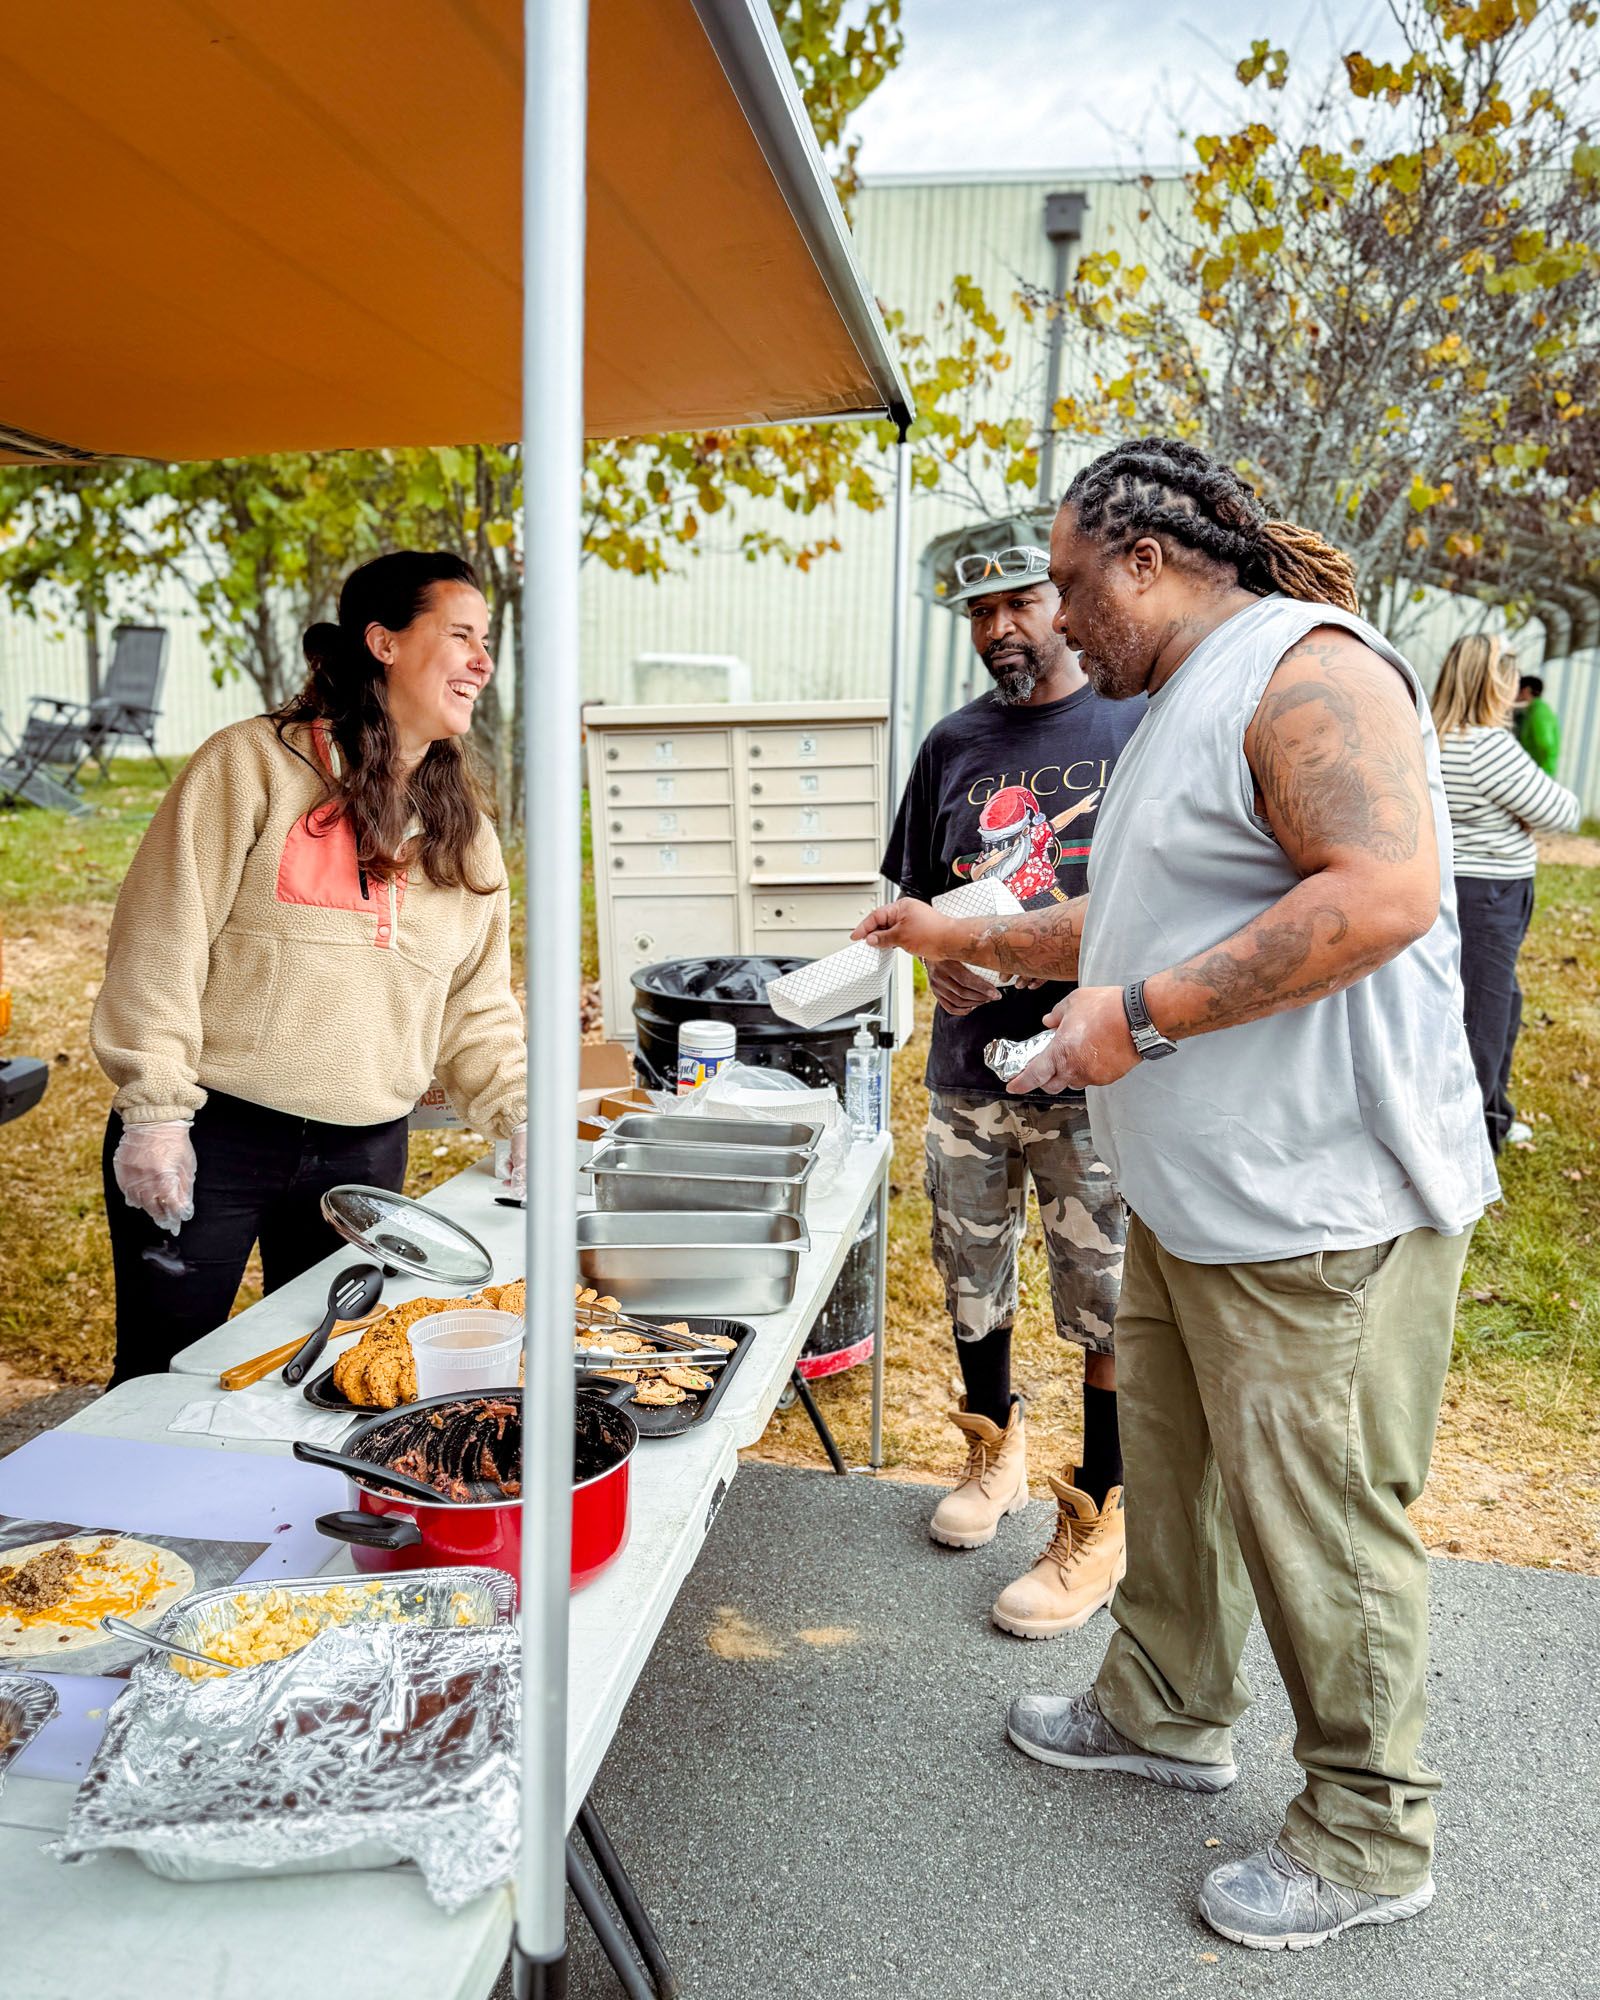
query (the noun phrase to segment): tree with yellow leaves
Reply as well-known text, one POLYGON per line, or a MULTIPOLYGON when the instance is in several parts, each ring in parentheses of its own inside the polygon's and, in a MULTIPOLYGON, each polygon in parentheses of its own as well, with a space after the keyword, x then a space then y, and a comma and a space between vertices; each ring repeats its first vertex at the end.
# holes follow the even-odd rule
POLYGON ((1600 75, 1600 9, 1527 0, 1391 0, 1406 52, 1398 63, 1350 52, 1334 85, 1295 103, 1286 52, 1257 41, 1236 75, 1279 103, 1231 133, 1198 135, 1176 205, 1150 182, 1135 232, 1082 258, 1065 300, 1031 303, 1067 314, 1083 381, 1054 411, 1059 433, 1082 443, 1153 431, 1191 439, 1240 469, 1270 506, 1351 550, 1368 613, 1395 632, 1423 582, 1524 609, 1600 575, 1600 148, 1578 115, 1600 75))

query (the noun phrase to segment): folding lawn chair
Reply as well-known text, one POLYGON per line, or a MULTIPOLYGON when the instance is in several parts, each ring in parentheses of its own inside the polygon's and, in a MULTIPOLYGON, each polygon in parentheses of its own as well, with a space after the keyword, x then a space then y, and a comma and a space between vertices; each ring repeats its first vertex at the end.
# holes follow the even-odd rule
POLYGON ((63 784, 45 768, 46 760, 37 755, 42 742, 36 731, 30 740, 31 720, 21 745, 0 727, 0 806, 27 803, 45 809, 80 815, 88 813, 91 809, 77 792, 63 784))
MULTIPOLYGON (((170 773, 156 750, 155 737, 169 634, 165 628, 121 625, 114 630, 112 659, 99 695, 90 704, 44 695, 35 695, 15 758, 22 780, 42 775, 74 795, 82 765, 92 758, 109 778, 109 757, 120 739, 141 741, 170 782, 170 773)), ((13 795, 25 793, 22 783, 13 784, 13 795)), ((8 781, 0 772, 0 787, 8 781)))

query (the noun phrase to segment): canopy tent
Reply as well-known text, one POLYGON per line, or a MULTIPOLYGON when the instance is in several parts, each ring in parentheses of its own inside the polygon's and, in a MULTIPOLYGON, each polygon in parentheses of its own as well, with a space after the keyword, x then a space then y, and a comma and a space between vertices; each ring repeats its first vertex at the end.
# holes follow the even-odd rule
MULTIPOLYGON (((7 194, 8 325, 0 342, 0 460, 125 456, 194 459, 306 449, 509 440, 521 434, 522 0, 109 0, 90 7, 12 0, 0 49, 0 162, 7 194)), ((681 0, 591 0, 584 426, 593 436, 901 409, 907 400, 787 71, 775 76, 761 8, 681 0)))
POLYGON ((522 629, 541 631, 540 701, 528 703, 526 839, 543 858, 544 891, 528 905, 530 1110, 524 1578, 524 1833, 517 1915, 517 1991, 556 1994, 564 1982, 565 1683, 572 1429, 570 1348, 580 813, 578 758, 537 755, 536 725, 578 711, 578 477, 581 436, 882 414, 900 427, 890 783, 894 791, 906 601, 909 395, 865 284, 765 0, 279 0, 104 0, 92 8, 13 0, 0 53, 0 162, 8 194, 10 313, 0 328, 0 462, 51 464, 118 455, 181 460, 307 449, 523 439, 525 546, 546 553, 528 572, 522 629))

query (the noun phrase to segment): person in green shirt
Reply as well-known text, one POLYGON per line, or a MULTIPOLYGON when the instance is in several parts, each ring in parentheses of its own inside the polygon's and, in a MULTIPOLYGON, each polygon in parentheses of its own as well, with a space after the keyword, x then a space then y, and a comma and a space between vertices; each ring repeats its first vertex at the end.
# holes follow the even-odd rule
POLYGON ((1547 775, 1555 776, 1560 751, 1561 725, 1554 708, 1544 698, 1544 683, 1539 676, 1525 675, 1520 680, 1517 699, 1513 712, 1513 722, 1516 736, 1523 749, 1547 775))

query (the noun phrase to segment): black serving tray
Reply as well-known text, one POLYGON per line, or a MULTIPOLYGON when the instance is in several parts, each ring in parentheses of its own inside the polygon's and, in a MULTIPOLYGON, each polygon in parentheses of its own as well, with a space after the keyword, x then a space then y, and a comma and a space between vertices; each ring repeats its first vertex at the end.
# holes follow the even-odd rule
MULTIPOLYGON (((658 1316, 635 1315, 656 1326, 686 1324, 694 1336, 715 1335, 737 1342, 724 1365, 715 1371, 713 1387, 702 1394, 692 1394, 682 1403, 663 1408, 640 1406, 630 1397, 624 1405, 643 1438, 673 1437, 687 1432, 712 1415, 756 1334, 748 1323, 703 1317, 669 1321, 658 1316)), ((332 1365, 302 1384, 303 1398, 318 1408, 365 1417, 384 1413, 354 1405, 334 1386, 332 1365)))
POLYGON ((691 1393, 683 1403, 660 1409, 641 1405, 631 1398, 623 1405, 644 1438, 677 1437, 711 1417, 755 1336, 755 1329, 747 1323, 713 1318, 688 1318, 667 1320, 657 1315, 632 1315, 656 1326, 687 1325, 693 1336, 714 1335, 735 1340, 736 1344, 724 1365, 715 1371, 712 1389, 702 1393, 691 1393))

